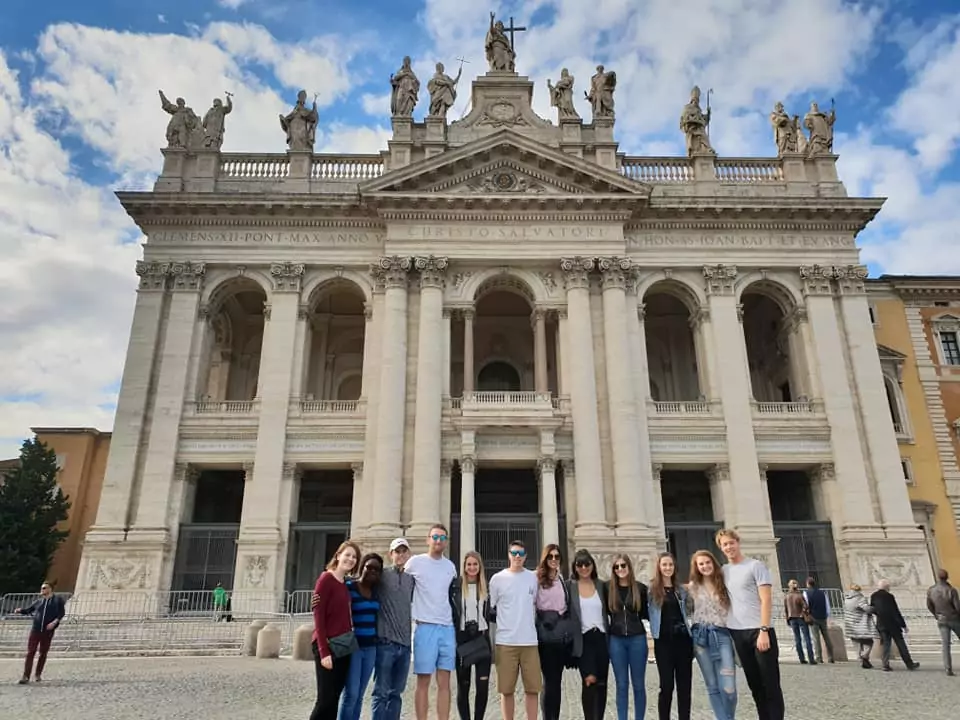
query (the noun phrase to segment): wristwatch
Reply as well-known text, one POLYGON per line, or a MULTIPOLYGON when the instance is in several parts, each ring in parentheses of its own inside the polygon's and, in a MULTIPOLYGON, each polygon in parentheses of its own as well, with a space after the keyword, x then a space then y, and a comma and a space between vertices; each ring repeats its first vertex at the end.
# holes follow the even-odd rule
POLYGON ((762 626, 758 629, 763 632, 767 632, 769 631, 769 627, 767 626, 762 626))

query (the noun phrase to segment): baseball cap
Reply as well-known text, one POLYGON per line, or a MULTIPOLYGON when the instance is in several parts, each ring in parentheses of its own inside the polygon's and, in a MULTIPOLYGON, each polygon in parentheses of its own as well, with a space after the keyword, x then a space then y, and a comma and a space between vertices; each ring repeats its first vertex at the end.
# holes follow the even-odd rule
POLYGON ((390 543, 389 550, 392 552, 399 548, 404 547, 409 549, 409 544, 405 538, 396 538, 390 543))

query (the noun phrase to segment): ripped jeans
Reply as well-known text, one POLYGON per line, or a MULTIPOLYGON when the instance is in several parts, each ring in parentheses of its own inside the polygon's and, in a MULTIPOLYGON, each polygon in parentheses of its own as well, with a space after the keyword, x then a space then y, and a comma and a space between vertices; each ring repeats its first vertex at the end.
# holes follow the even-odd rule
POLYGON ((737 703, 736 676, 733 641, 728 629, 707 625, 696 625, 692 628, 695 656, 703 677, 711 707, 717 720, 734 720, 737 703))

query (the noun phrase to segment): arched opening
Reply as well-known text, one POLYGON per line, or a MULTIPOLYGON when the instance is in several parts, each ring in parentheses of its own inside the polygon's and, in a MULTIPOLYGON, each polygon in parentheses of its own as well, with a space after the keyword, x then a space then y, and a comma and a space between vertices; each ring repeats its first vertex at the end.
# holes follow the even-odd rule
POLYGON ((797 380, 793 371, 792 349, 800 345, 793 336, 795 330, 788 321, 784 306, 773 298, 766 288, 756 284, 745 290, 741 298, 744 338, 754 400, 761 402, 791 402, 799 400, 803 392, 798 392, 797 380))
POLYGON ((268 298, 261 287, 253 280, 242 278, 225 285, 211 303, 210 320, 210 330, 207 334, 205 352, 206 361, 198 396, 202 399, 216 401, 250 401, 256 397, 265 319, 263 310, 268 298))
POLYGON ((308 303, 308 319, 301 396, 307 400, 358 400, 362 394, 362 375, 366 320, 364 310, 365 297, 359 287, 348 281, 338 281, 323 286, 314 292, 308 303))
POLYGON ((672 402, 701 400, 702 394, 696 342, 689 307, 673 293, 655 285, 644 296, 644 327, 646 339, 648 371, 651 397, 654 401, 672 402))
POLYGON ((521 376, 511 364, 501 361, 492 361, 484 366, 477 375, 477 391, 516 391, 521 390, 521 376))

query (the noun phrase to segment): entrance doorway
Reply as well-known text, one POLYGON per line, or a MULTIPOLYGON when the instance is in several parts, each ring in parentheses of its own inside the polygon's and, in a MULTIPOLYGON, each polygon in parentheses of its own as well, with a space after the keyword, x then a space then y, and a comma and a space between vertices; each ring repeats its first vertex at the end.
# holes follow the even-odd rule
POLYGON ((300 482, 296 519, 290 526, 286 588, 292 593, 288 612, 310 612, 310 595, 317 578, 337 549, 349 537, 353 497, 353 472, 349 469, 305 470, 300 482))
POLYGON ((698 550, 706 549, 716 554, 714 540, 715 534, 722 524, 714 518, 710 483, 705 471, 663 470, 661 474, 662 493, 667 549, 676 557, 677 575, 684 583, 689 575, 691 555, 698 550))

